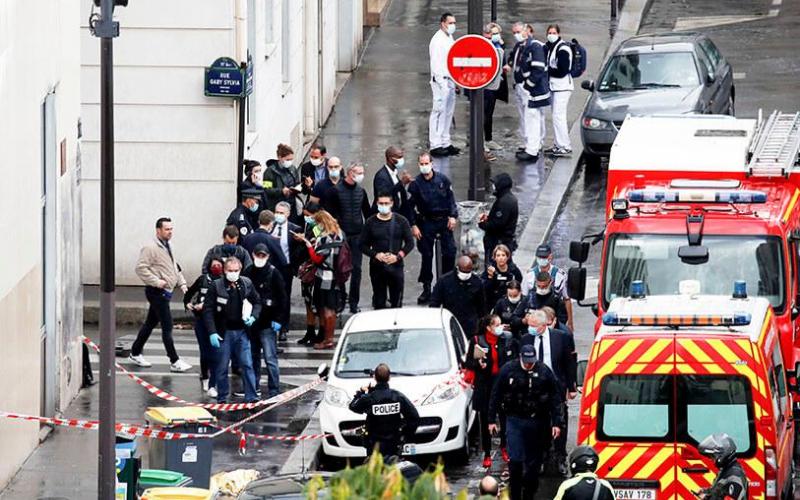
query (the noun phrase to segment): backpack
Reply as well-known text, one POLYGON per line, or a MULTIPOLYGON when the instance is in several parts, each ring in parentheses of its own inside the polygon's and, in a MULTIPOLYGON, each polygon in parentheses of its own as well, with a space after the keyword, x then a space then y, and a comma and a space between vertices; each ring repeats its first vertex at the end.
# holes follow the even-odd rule
POLYGON ((577 78, 583 75, 586 70, 587 64, 587 51, 574 37, 569 45, 572 52, 572 65, 570 73, 573 78, 577 78))

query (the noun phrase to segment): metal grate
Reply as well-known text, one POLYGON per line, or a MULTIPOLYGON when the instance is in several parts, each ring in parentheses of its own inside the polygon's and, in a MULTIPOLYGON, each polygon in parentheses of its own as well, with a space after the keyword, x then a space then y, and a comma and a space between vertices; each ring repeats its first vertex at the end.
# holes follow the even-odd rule
POLYGON ((763 126, 759 128, 751 149, 752 155, 748 166, 750 176, 763 177, 788 176, 792 168, 798 161, 798 151, 800 151, 800 113, 783 113, 774 111, 763 126))

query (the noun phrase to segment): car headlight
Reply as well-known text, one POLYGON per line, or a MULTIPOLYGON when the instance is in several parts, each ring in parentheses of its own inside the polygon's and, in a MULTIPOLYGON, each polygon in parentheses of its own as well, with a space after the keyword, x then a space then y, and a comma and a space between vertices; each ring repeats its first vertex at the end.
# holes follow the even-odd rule
POLYGON ((421 405, 435 404, 451 400, 457 397, 460 393, 460 387, 456 384, 445 386, 436 390, 423 401, 421 405))
POLYGON ((609 122, 595 118, 585 117, 583 119, 583 126, 589 129, 598 130, 605 129, 609 127, 609 122))
POLYGON ((350 398, 347 392, 343 389, 332 386, 328 386, 325 392, 324 397, 325 401, 329 404, 333 406, 347 408, 352 398, 350 398))

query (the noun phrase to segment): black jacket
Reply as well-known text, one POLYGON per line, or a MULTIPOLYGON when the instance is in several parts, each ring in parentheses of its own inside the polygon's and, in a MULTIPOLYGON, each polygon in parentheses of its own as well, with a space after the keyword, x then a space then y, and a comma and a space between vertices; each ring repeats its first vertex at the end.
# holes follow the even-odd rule
POLYGON ((258 268, 254 265, 244 270, 243 275, 251 280, 260 297, 262 307, 260 315, 256 316, 257 320, 252 329, 258 331, 271 327, 272 320, 284 325, 288 325, 289 315, 289 304, 283 279, 279 270, 268 262, 264 267, 258 268))
POLYGON ((505 364, 500 371, 491 392, 488 417, 489 423, 496 423, 498 412, 502 410, 506 415, 522 418, 547 418, 551 426, 563 427, 563 417, 561 400, 558 396, 558 382, 550 369, 542 363, 536 362, 530 372, 523 369, 519 360, 515 359, 505 364))
POLYGON ((524 296, 521 296, 520 301, 513 305, 508 299, 506 295, 497 300, 494 306, 490 312, 499 315, 503 324, 512 325, 515 318, 514 314, 519 304, 524 303, 528 299, 524 296))
POLYGON ((563 482, 560 486, 556 495, 553 500, 591 500, 594 496, 594 492, 599 482, 599 490, 597 500, 615 500, 613 488, 607 481, 598 478, 597 474, 590 472, 577 473, 574 477, 563 482))
POLYGON ((508 281, 516 280, 521 283, 522 279, 522 274, 518 267, 513 262, 509 261, 507 269, 505 272, 500 271, 493 262, 488 263, 487 266, 495 266, 495 271, 491 279, 486 269, 481 276, 483 283, 487 304, 496 304, 498 300, 506 295, 508 281))
POLYGON ((719 471, 711 487, 707 490, 704 498, 712 500, 722 500, 730 498, 737 500, 746 500, 748 497, 748 480, 744 471, 738 460, 734 460, 719 471))
POLYGON ((264 208, 274 211, 276 204, 281 201, 285 201, 289 203, 292 208, 292 214, 295 214, 295 202, 297 191, 291 190, 289 196, 284 196, 282 191, 284 187, 292 188, 302 183, 298 169, 293 166, 287 169, 280 166, 278 160, 272 159, 267 161, 266 168, 264 174, 264 191, 267 202, 264 208))
MULTIPOLYGON (((203 310, 203 318, 209 334, 216 333, 224 338, 227 308, 231 307, 230 293, 238 293, 242 300, 247 300, 253 305, 252 316, 258 318, 261 312, 261 299, 250 279, 241 276, 234 289, 229 288, 227 280, 223 277, 215 280, 205 296, 203 310)), ((233 310, 231 314, 237 314, 241 317, 242 312, 240 307, 238 312, 233 310)))
MULTIPOLYGON (((319 168, 312 165, 310 161, 304 162, 300 167, 300 176, 302 181, 306 178, 310 178, 315 182, 315 170, 318 168, 323 169, 325 173, 325 178, 329 177, 328 176, 327 171, 327 158, 325 158, 319 168)), ((302 184, 302 193, 309 195, 312 193, 314 186, 314 182, 309 186, 307 186, 304 181, 302 184)))
POLYGON ((329 211, 337 220, 343 232, 348 236, 360 235, 364 226, 364 222, 371 216, 371 211, 366 191, 357 184, 350 185, 345 179, 335 186, 335 193, 330 199, 330 206, 329 211))
POLYGON ((396 446, 401 441, 401 437, 408 439, 413 438, 419 423, 419 414, 414 406, 405 395, 389 387, 388 383, 378 383, 367 392, 358 391, 349 405, 350 411, 360 414, 366 414, 366 427, 368 448, 371 449, 377 443, 385 442, 396 446))
POLYGON ((483 222, 479 223, 479 227, 485 231, 485 238, 494 242, 495 245, 499 243, 509 243, 514 241, 519 215, 518 201, 515 195, 511 192, 512 184, 511 177, 506 173, 500 173, 492 179, 495 186, 495 194, 496 198, 488 214, 487 219, 483 222))
POLYGON ((436 283, 432 291, 429 307, 438 307, 442 306, 450 311, 459 322, 467 337, 475 336, 478 321, 486 312, 485 301, 481 279, 474 273, 468 281, 460 281, 456 275, 457 269, 443 275, 436 283))
MULTIPOLYGON (((279 240, 264 229, 259 227, 243 239, 242 245, 250 255, 259 243, 263 243, 268 249, 270 255, 269 259, 269 263, 279 269, 285 269, 288 265, 281 249, 279 240)), ((288 239, 292 241, 291 234, 288 239)))
MULTIPOLYGON (((401 250, 405 257, 414 249, 414 241, 409 223, 404 217, 398 214, 393 214, 392 219, 388 221, 383 221, 376 215, 371 216, 365 223, 360 239, 361 251, 370 258, 371 263, 386 265, 375 260, 375 256, 379 253, 387 252, 398 255, 401 250)), ((403 258, 392 266, 403 266, 403 258)))
MULTIPOLYGON (((576 376, 577 374, 574 337, 564 331, 550 328, 549 338, 550 365, 554 374, 559 382, 559 395, 563 402, 566 398, 566 391, 577 392, 576 376)), ((536 348, 536 336, 525 333, 521 336, 520 346, 527 344, 533 344, 536 348)))
POLYGON ((235 225, 239 230, 240 234, 240 238, 244 238, 259 227, 258 220, 260 211, 256 212, 252 212, 246 206, 239 204, 229 215, 226 221, 225 225, 235 225))
POLYGON ((230 245, 230 247, 226 244, 220 244, 214 246, 208 250, 202 264, 201 271, 204 275, 209 272, 210 261, 214 258, 220 259, 224 261, 227 258, 232 256, 238 258, 242 264, 242 269, 245 269, 252 264, 252 260, 247 250, 240 245, 230 245))
MULTIPOLYGON (((466 353, 465 367, 474 371, 475 375, 472 404, 475 411, 488 410, 489 400, 496 376, 492 375, 493 369, 493 361, 488 351, 491 347, 486 334, 471 337, 466 353), (475 359, 474 355, 476 343, 488 352, 485 358, 486 368, 481 367, 479 361, 475 359)), ((519 357, 519 344, 509 333, 496 337, 496 347, 498 355, 498 363, 501 368, 508 362, 519 357)))
POLYGON ((528 310, 536 309, 540 309, 545 306, 553 308, 556 313, 557 320, 566 324, 568 317, 566 307, 562 298, 552 290, 546 295, 538 295, 534 288, 525 301, 520 302, 514 314, 515 318, 512 324, 515 328, 522 328, 521 322, 528 310))
MULTIPOLYGON (((190 303, 193 305, 203 304, 208 290, 213 283, 214 279, 210 274, 202 274, 196 278, 196 279, 191 286, 189 286, 183 298, 184 307, 187 307, 190 303)), ((197 319, 202 316, 202 311, 193 310, 193 313, 197 319)))
MULTIPOLYGON (((411 221, 410 205, 406 189, 402 182, 395 183, 384 165, 376 173, 373 179, 373 195, 372 212, 377 213, 377 196, 382 193, 387 193, 391 194, 393 201, 392 212, 399 213, 411 221)), ((399 179, 400 171, 396 171, 399 179)))

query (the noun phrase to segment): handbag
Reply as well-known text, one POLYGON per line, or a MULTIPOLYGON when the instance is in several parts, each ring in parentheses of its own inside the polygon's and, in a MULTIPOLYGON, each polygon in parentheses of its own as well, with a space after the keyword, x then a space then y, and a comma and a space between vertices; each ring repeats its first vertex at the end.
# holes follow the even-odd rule
POLYGON ((308 260, 301 264, 298 270, 297 275, 301 282, 302 283, 308 285, 313 284, 316 276, 316 267, 312 261, 308 260))
POLYGON ((502 75, 500 82, 500 85, 497 91, 496 98, 501 101, 507 103, 509 102, 509 89, 506 77, 505 75, 502 75))

